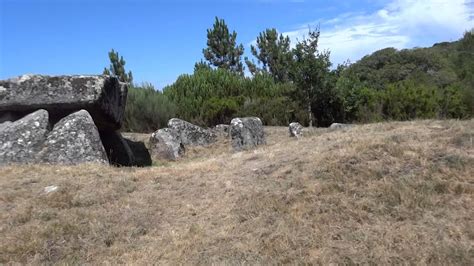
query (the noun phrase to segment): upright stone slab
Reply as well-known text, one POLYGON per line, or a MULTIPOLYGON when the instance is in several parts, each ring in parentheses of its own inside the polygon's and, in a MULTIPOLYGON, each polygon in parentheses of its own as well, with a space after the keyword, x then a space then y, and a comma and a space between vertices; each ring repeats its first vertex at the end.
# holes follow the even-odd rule
POLYGON ((0 80, 0 118, 7 121, 9 117, 15 117, 19 115, 24 115, 39 109, 44 109, 49 112, 50 120, 54 123, 69 114, 83 109, 88 111, 99 129, 106 129, 113 130, 121 128, 124 112, 128 89, 126 84, 120 82, 116 77, 102 76, 55 76, 33 75, 24 75, 19 77, 5 80, 0 80))
POLYGON ((44 147, 38 155, 38 161, 46 163, 59 164, 99 163, 108 163, 107 155, 101 141, 98 130, 88 112, 84 110, 80 110, 61 119, 54 127, 52 131, 48 135, 44 147))
POLYGON ((184 146, 177 131, 173 129, 168 128, 164 128, 158 130, 151 135, 150 140, 150 150, 153 156, 160 159, 172 160, 176 160, 184 154, 185 150, 184 146))
POLYGON ((42 148, 43 143, 46 139, 48 131, 48 112, 44 110, 39 110, 13 122, 8 121, 0 124, 0 165, 3 165, 13 163, 35 163, 37 154, 42 148))
POLYGON ((255 117, 246 117, 244 118, 236 118, 232 119, 230 127, 230 131, 231 141, 232 147, 237 151, 254 148, 259 145, 266 144, 263 127, 263 123, 259 118, 255 117))
POLYGON ((199 146, 204 146, 208 145, 217 141, 217 135, 211 130, 205 129, 198 126, 177 118, 171 118, 168 123, 168 128, 175 130, 178 134, 182 144, 186 145, 199 146))

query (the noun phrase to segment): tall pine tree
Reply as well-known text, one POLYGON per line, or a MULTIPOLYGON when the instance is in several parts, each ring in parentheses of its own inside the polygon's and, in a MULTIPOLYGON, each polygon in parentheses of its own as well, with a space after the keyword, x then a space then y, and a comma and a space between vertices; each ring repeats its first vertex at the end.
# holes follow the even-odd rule
POLYGON ((254 63, 245 58, 246 64, 253 75, 259 72, 265 72, 271 74, 275 81, 282 82, 288 81, 289 75, 289 69, 292 58, 290 47, 290 41, 289 37, 284 37, 281 33, 279 36, 277 30, 273 28, 274 29, 267 29, 259 34, 256 41, 256 46, 251 45, 251 51, 261 65, 261 67, 256 66, 254 63))
POLYGON ((236 43, 237 33, 234 31, 230 34, 228 27, 223 19, 216 18, 212 28, 207 30, 207 48, 203 49, 203 53, 206 60, 212 65, 218 68, 226 69, 239 74, 243 75, 244 68, 241 59, 244 49, 242 44, 237 45, 236 43))

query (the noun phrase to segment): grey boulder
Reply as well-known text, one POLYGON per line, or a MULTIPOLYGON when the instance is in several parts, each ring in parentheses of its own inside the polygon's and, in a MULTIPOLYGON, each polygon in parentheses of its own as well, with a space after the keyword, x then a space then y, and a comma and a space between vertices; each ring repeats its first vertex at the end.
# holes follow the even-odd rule
POLYGON ((3 165, 11 163, 32 163, 36 162, 36 155, 41 149, 47 137, 49 122, 48 112, 44 110, 39 110, 13 122, 8 121, 0 124, 0 165, 3 165))
POLYGON ((49 112, 50 120, 54 123, 63 118, 64 116, 83 109, 88 111, 99 129, 119 129, 122 125, 128 89, 126 84, 120 82, 116 77, 104 76, 83 76, 81 75, 69 76, 24 75, 19 77, 4 80, 0 80, 0 121, 13 120, 20 116, 22 116, 40 109, 44 109, 49 112))
POLYGON ((234 150, 238 151, 253 148, 257 147, 255 146, 266 144, 264 132, 263 125, 262 121, 257 117, 246 117, 244 118, 236 118, 232 119, 230 127, 231 144, 234 150))
POLYGON ((303 127, 300 123, 296 122, 293 122, 289 124, 289 133, 290 137, 292 137, 301 138, 303 135, 303 127))
POLYGON ((160 159, 172 160, 176 160, 181 157, 185 153, 185 149, 180 137, 179 133, 174 129, 167 128, 163 128, 158 130, 151 135, 149 143, 150 143, 150 150, 153 156, 160 159))
POLYGON ((176 131, 183 145, 200 146, 206 146, 213 143, 217 141, 217 135, 210 130, 202 128, 198 126, 183 120, 175 118, 171 118, 168 123, 168 128, 176 131))
POLYGON ((107 155, 101 141, 99 133, 97 128, 89 113, 85 110, 80 110, 61 119, 54 127, 47 137, 43 148, 38 155, 39 162, 58 164, 68 164, 91 163, 108 163, 107 155))

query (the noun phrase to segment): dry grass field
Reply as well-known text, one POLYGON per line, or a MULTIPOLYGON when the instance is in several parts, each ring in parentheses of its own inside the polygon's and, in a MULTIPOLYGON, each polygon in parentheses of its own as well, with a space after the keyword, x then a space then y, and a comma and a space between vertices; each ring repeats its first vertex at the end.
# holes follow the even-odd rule
POLYGON ((464 121, 420 121, 371 124, 335 131, 316 129, 300 140, 289 139, 286 128, 266 128, 269 144, 255 150, 236 153, 231 151, 229 143, 222 141, 208 148, 191 149, 182 160, 175 162, 157 162, 154 167, 140 169, 90 165, 67 167, 37 165, 0 167, 0 263, 119 264, 306 264, 415 264, 474 265, 474 120, 464 121), (44 188, 53 185, 59 188, 47 194, 44 188))

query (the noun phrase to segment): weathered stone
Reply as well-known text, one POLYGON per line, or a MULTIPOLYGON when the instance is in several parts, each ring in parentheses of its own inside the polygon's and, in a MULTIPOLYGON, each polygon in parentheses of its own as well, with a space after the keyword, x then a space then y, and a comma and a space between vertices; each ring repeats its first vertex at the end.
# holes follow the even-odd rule
POLYGON ((171 118, 168 123, 168 127, 175 130, 177 132, 182 144, 185 145, 189 145, 196 146, 200 145, 204 146, 208 145, 217 141, 217 136, 210 130, 202 128, 198 126, 177 118, 171 118))
POLYGON ((293 122, 289 124, 289 133, 290 137, 292 137, 301 138, 303 135, 303 127, 300 123, 296 122, 293 122))
POLYGON ((336 123, 332 123, 329 128, 332 129, 340 129, 352 127, 352 125, 350 124, 336 123))
POLYGON ((124 138, 130 148, 132 152, 134 157, 134 161, 132 165, 133 166, 143 167, 152 165, 152 160, 149 151, 146 147, 144 143, 140 141, 134 141, 124 138))
POLYGON ((39 162, 66 164, 93 163, 108 163, 107 156, 103 146, 97 129, 92 118, 86 110, 80 110, 61 119, 54 127, 52 131, 48 135, 44 147, 38 155, 39 162))
POLYGON ((216 132, 217 136, 222 137, 228 137, 229 135, 229 130, 230 126, 225 124, 220 124, 215 126, 214 131, 216 132))
POLYGON ((259 145, 266 144, 263 126, 262 122, 259 118, 255 117, 247 117, 243 118, 236 118, 232 119, 230 127, 230 132, 232 147, 238 151, 253 148, 259 145))
POLYGON ((8 119, 6 112, 10 116, 14 117, 18 114, 23 114, 32 112, 38 109, 44 109, 48 111, 50 120, 54 123, 67 115, 82 109, 86 110, 89 112, 98 128, 103 129, 118 129, 121 127, 123 118, 128 89, 126 84, 120 82, 116 77, 102 76, 54 76, 32 75, 24 75, 19 77, 6 80, 0 80, 0 118, 8 119))
POLYGON ((12 163, 32 163, 36 162, 36 155, 42 148, 42 146, 47 136, 49 123, 48 118, 48 112, 45 110, 39 110, 13 122, 8 121, 0 124, 0 165, 12 163))
POLYGON ((174 129, 166 128, 162 128, 164 129, 160 129, 152 134, 150 140, 150 149, 153 156, 162 159, 172 160, 176 160, 184 154, 185 149, 178 132, 174 129))

